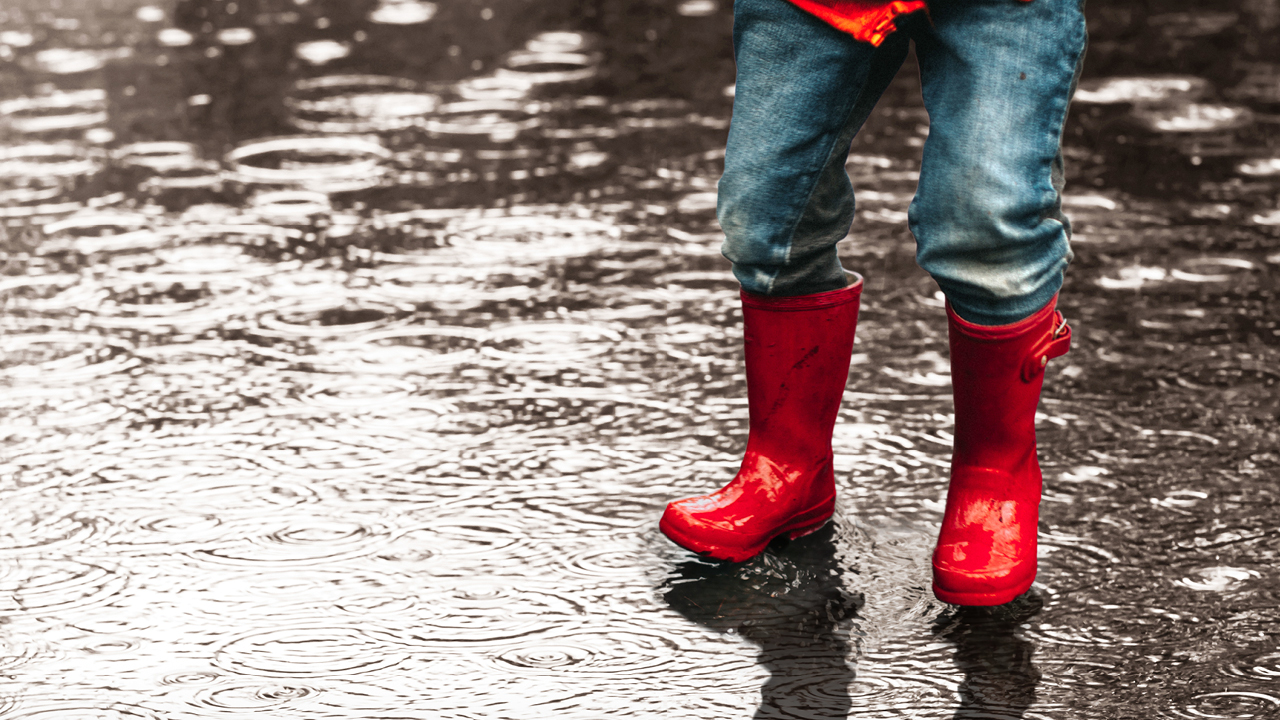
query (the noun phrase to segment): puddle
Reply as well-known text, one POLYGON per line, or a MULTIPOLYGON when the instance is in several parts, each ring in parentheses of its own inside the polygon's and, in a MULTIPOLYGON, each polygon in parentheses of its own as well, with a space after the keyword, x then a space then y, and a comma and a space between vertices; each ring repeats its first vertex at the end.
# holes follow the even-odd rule
POLYGON ((200 718, 265 710, 281 717, 920 717, 1263 717, 1276 713, 1274 526, 1278 238, 1274 2, 1238 0, 1213 11, 1151 13, 1139 2, 1094 9, 1091 53, 1066 133, 1067 195, 1078 239, 1060 304, 1076 330, 1073 352, 1050 367, 1037 423, 1044 478, 1039 577, 1030 594, 1001 609, 959 611, 932 598, 928 559, 942 510, 954 428, 943 297, 915 265, 905 214, 919 176, 919 140, 928 124, 909 65, 855 141, 847 165, 860 205, 844 261, 868 278, 854 362, 833 442, 841 502, 832 525, 737 566, 704 563, 661 538, 655 522, 667 500, 716 488, 735 473, 747 436, 739 304, 713 213, 732 101, 731 2, 666 0, 650 7, 497 0, 474 6, 413 0, 94 3, 13 0, 0 11, 0 303, 0 433, 0 664, 0 718, 200 718), (1108 703, 1084 709, 1077 699, 1103 693, 1108 703))

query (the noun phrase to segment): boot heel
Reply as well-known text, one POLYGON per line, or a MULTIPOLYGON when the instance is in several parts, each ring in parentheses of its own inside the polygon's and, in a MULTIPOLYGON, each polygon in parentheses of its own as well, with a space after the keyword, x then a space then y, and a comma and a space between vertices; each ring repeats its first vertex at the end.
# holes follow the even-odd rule
MULTIPOLYGON (((787 535, 790 540, 795 540, 813 533, 817 531, 827 524, 833 516, 835 507, 835 492, 829 498, 813 508, 792 519, 804 523, 800 527, 788 531, 787 535)), ((834 485, 833 469, 830 458, 823 474, 827 477, 830 484, 834 485)))
POLYGON ((796 540, 820 530, 831 518, 827 518, 817 523, 788 532, 788 538, 791 540, 796 540))

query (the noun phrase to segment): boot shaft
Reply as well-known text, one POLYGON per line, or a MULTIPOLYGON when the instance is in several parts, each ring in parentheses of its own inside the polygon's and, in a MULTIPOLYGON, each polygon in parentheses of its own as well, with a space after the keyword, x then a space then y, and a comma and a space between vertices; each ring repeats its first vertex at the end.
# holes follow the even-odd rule
POLYGON ((750 446, 761 450, 793 448, 821 455, 830 455, 830 438, 847 380, 863 284, 861 276, 855 276, 853 285, 837 290, 805 296, 773 298, 742 291, 745 359, 750 413, 750 446))
POLYGON ((683 547, 722 560, 741 561, 760 553, 774 537, 785 533, 794 539, 821 527, 834 513, 836 490, 830 438, 847 378, 862 284, 858 276, 853 285, 834 291, 804 296, 773 298, 742 292, 745 350, 751 428, 741 467, 729 484, 714 492, 669 503, 660 523, 661 532, 683 547))
POLYGON ((1056 298, 1026 320, 1006 326, 978 326, 963 320, 948 306, 952 380, 956 420, 953 466, 970 466, 1020 472, 1035 464, 1035 414, 1043 384, 1043 372, 1048 360, 1066 352, 1070 342, 1070 329, 1055 308, 1056 298))

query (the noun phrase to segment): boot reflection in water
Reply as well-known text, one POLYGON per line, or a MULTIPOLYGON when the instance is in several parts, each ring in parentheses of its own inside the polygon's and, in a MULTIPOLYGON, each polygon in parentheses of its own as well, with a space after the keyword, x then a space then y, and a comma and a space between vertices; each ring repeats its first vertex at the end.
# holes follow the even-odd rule
POLYGON ((762 554, 749 562, 734 565, 695 560, 679 564, 676 576, 668 580, 661 593, 670 607, 697 624, 722 632, 733 632, 760 647, 758 662, 771 674, 762 689, 762 699, 756 719, 802 717, 818 720, 845 720, 852 706, 848 688, 855 678, 847 625, 855 619, 864 597, 845 589, 836 557, 835 524, 829 524, 817 532, 788 544, 784 552, 762 554))
POLYGON ((1055 305, 1070 260, 1070 224, 1062 210, 1062 131, 1086 43, 1081 0, 974 3, 966 0, 926 0, 896 2, 734 0, 734 47, 738 80, 716 212, 725 236, 723 251, 741 285, 750 427, 741 470, 716 492, 670 503, 659 525, 668 538, 690 550, 719 560, 742 561, 760 552, 774 536, 798 537, 826 523, 835 506, 831 435, 847 376, 863 283, 859 276, 849 281, 835 246, 850 232, 855 196, 846 167, 850 145, 914 45, 929 128, 908 220, 917 244, 917 263, 936 280, 947 301, 956 427, 948 499, 932 563, 934 593, 949 604, 984 606, 1005 604, 1028 590, 1034 580, 1041 474, 1036 455, 1034 420, 1047 361, 1068 351, 1071 334, 1055 305))
POLYGON ((952 660, 965 676, 959 687, 961 702, 953 716, 954 720, 985 718, 1022 718, 1036 699, 1036 690, 1042 675, 1033 663, 1035 644, 1017 636, 1017 630, 1037 615, 1043 607, 1043 600, 1033 591, 1005 605, 994 607, 963 607, 944 614, 935 621, 932 630, 937 638, 953 643, 957 648, 952 660))

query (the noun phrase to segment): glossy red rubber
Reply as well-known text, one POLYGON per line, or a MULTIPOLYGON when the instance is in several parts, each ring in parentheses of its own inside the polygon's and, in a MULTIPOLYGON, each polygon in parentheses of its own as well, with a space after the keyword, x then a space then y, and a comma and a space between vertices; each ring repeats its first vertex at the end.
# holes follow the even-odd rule
POLYGON ((969 606, 1004 605, 1028 590, 1036 576, 1038 510, 1043 480, 1037 458, 1034 420, 1048 360, 1068 352, 1071 332, 1055 308, 1056 298, 1028 319, 1006 326, 979 326, 964 321, 948 306, 952 377, 956 424, 950 483, 944 517, 932 561, 934 593, 943 602, 969 606))
POLYGON ((670 502, 658 526, 667 537, 684 548, 716 559, 741 562, 761 552, 772 539, 784 533, 795 539, 818 529, 834 514, 835 491, 831 436, 848 375, 863 279, 858 275, 849 287, 806 296, 773 298, 742 292, 744 339, 750 425, 747 446, 739 472, 727 485, 712 493, 670 502))

